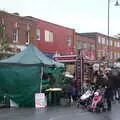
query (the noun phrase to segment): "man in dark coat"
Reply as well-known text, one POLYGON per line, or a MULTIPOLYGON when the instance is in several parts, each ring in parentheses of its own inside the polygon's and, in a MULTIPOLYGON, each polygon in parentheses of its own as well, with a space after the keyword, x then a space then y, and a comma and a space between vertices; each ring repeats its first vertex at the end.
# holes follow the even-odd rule
POLYGON ((110 110, 111 110, 112 106, 111 103, 113 95, 112 86, 113 78, 112 80, 112 76, 109 72, 108 76, 108 80, 106 80, 105 85, 105 96, 107 103, 107 109, 110 110))
POLYGON ((95 85, 95 91, 100 88, 103 88, 105 85, 106 80, 107 80, 105 76, 104 78, 104 73, 100 72, 102 73, 97 74, 97 77, 95 85))

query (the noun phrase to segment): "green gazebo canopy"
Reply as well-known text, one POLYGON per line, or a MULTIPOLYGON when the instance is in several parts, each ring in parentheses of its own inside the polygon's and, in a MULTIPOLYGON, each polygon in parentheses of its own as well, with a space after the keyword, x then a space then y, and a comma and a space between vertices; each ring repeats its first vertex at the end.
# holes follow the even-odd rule
POLYGON ((23 64, 30 65, 40 64, 47 65, 53 65, 55 64, 53 60, 47 57, 33 45, 32 44, 30 45, 25 49, 21 52, 7 59, 3 60, 0 61, 0 64, 21 64, 25 65, 23 64))
POLYGON ((18 105, 23 107, 30 106, 34 106, 34 97, 35 93, 40 92, 41 74, 41 66, 51 66, 57 64, 55 61, 47 57, 34 46, 33 45, 29 45, 28 47, 21 52, 7 59, 3 60, 0 61, 0 102, 5 102, 3 98, 5 98, 4 97, 12 100, 18 104, 18 105))

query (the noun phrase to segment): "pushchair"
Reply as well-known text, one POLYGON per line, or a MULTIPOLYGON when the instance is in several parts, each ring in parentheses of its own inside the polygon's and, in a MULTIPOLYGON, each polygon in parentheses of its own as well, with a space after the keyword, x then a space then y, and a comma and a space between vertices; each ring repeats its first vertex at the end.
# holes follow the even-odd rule
POLYGON ((90 88, 86 90, 83 94, 78 97, 77 102, 77 107, 81 106, 80 105, 84 106, 84 108, 87 108, 88 105, 90 105, 94 92, 94 89, 92 88, 90 88))
POLYGON ((105 104, 106 106, 104 96, 104 92, 98 91, 97 90, 94 94, 93 98, 91 102, 91 104, 88 108, 89 111, 96 112, 103 112, 106 108, 105 104))
POLYGON ((80 98, 80 104, 85 106, 86 107, 89 105, 92 98, 94 92, 91 90, 87 90, 80 98))

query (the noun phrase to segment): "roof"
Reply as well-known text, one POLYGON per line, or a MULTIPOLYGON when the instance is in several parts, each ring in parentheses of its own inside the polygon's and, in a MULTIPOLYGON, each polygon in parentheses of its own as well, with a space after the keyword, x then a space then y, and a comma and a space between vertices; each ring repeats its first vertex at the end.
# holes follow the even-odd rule
POLYGON ((48 21, 37 18, 30 16, 24 16, 24 18, 31 19, 32 20, 44 22, 50 24, 54 25, 55 26, 56 26, 67 29, 74 31, 76 30, 73 28, 66 27, 62 25, 56 24, 57 23, 48 22, 48 21))
MULTIPOLYGON (((88 32, 86 33, 75 33, 78 35, 87 36, 88 37, 89 35, 98 36, 96 35, 101 35, 107 37, 108 37, 108 36, 108 35, 102 33, 96 32, 88 32)), ((117 39, 113 36, 109 36, 111 38, 113 39, 117 39)))
POLYGON ((23 64, 30 65, 39 64, 50 65, 54 65, 54 61, 48 57, 44 55, 41 51, 38 51, 40 50, 33 45, 29 45, 28 47, 21 52, 13 56, 8 58, 9 59, 2 60, 1 59, 0 64, 23 64))

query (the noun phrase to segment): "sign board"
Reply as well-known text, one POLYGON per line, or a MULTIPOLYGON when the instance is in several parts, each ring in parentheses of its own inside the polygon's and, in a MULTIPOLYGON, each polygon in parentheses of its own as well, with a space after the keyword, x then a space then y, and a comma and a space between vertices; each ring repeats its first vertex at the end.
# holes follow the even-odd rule
POLYGON ((94 64, 93 66, 93 70, 96 71, 100 70, 99 69, 99 64, 94 64))
POLYGON ((35 96, 35 108, 43 108, 47 106, 47 103, 46 98, 44 93, 36 93, 35 96))

